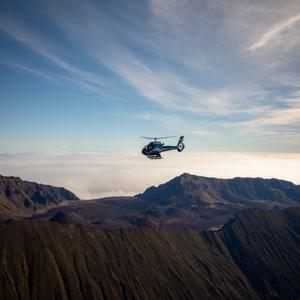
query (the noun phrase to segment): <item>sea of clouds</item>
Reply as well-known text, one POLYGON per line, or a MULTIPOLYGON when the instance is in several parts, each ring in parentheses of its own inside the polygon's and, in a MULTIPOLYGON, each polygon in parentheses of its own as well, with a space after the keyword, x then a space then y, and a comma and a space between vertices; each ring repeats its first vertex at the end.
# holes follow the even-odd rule
POLYGON ((203 176, 224 178, 241 177, 251 177, 278 178, 288 180, 300 185, 300 153, 251 153, 229 152, 184 152, 180 153, 174 152, 166 153, 162 160, 150 160, 138 153, 90 153, 0 153, 0 174, 8 176, 18 176, 25 180, 58 186, 62 186, 72 191, 82 199, 92 199, 110 196, 117 196, 134 195, 144 191, 147 187, 163 183, 185 172, 203 176))

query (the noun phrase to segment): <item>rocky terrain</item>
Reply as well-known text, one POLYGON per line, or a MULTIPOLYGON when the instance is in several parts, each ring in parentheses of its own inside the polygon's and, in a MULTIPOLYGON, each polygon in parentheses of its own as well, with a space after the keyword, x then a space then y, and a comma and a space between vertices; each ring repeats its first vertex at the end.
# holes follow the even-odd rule
POLYGON ((294 185, 293 183, 282 180, 274 179, 250 178, 243 178, 223 179, 203 177, 185 173, 157 187, 150 187, 143 193, 137 196, 145 200, 158 203, 165 205, 172 204, 179 205, 183 205, 187 202, 199 206, 209 206, 214 207, 221 204, 226 205, 237 205, 247 207, 268 206, 272 208, 283 205, 296 205, 300 203, 300 186, 294 185))
POLYGON ((113 197, 95 200, 70 202, 67 206, 50 208, 45 214, 40 214, 36 217, 47 219, 60 211, 66 214, 75 214, 81 217, 85 224, 101 228, 165 228, 188 228, 199 230, 218 229, 239 211, 248 208, 280 209, 300 204, 300 187, 290 182, 276 179, 248 178, 220 179, 203 177, 187 174, 183 174, 157 187, 150 187, 145 192, 134 197, 113 197))
POLYGON ((0 218, 4 218, 32 213, 36 210, 59 204, 66 200, 73 201, 78 200, 76 195, 62 187, 55 187, 48 185, 39 184, 34 182, 23 181, 18 177, 8 177, 0 175, 0 218))
POLYGON ((86 201, 80 200, 72 193, 66 189, 24 181, 15 177, 0 177, 0 251, 0 299, 195 299, 296 299, 300 293, 300 187, 290 182, 274 179, 250 178, 219 179, 183 174, 160 186, 147 189, 144 193, 131 197, 113 197, 86 201))
POLYGON ((187 228, 198 230, 219 229, 239 211, 249 208, 280 209, 300 205, 300 187, 290 182, 276 179, 246 178, 221 179, 204 177, 187 174, 183 174, 157 187, 150 187, 144 193, 131 197, 114 197, 92 200, 80 200, 73 194, 63 188, 59 188, 23 181, 19 178, 9 177, 1 177, 0 184, 0 220, 7 220, 10 214, 13 218, 23 218, 25 212, 27 218, 36 219, 55 219, 57 223, 68 224, 81 224, 104 229, 133 228, 187 228))
POLYGON ((47 220, 12 221, 0 225, 1 242, 0 247, 0 299, 297 299, 300 293, 300 208, 290 208, 280 211, 253 209, 242 211, 218 232, 199 232, 187 229, 158 230, 154 229, 136 229, 102 230, 80 225, 65 225, 47 220))

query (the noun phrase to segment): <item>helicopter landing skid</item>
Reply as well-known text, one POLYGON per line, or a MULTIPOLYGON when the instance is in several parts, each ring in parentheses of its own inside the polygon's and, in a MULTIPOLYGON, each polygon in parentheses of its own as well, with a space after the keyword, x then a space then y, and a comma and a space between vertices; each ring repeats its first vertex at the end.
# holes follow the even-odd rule
POLYGON ((152 155, 146 156, 150 159, 162 159, 163 158, 160 154, 158 155, 152 155))

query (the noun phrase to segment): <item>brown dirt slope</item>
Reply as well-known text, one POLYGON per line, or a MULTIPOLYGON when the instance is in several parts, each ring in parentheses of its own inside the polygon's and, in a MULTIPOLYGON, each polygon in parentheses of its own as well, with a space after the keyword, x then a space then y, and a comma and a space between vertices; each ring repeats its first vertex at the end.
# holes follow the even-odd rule
POLYGON ((124 230, 99 230, 79 225, 64 225, 49 221, 14 221, 0 225, 0 299, 280 299, 296 299, 299 294, 300 263, 299 242, 299 234, 300 208, 275 212, 256 209, 240 213, 237 217, 218 232, 199 232, 181 229, 177 230, 130 229, 124 230))

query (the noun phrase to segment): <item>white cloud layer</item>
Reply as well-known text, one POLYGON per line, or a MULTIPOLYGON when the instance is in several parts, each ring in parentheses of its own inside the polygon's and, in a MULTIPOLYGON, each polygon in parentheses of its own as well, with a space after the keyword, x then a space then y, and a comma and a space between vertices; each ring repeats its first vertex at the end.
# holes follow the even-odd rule
POLYGON ((203 152, 191 152, 173 153, 165 153, 164 159, 154 161, 146 158, 137 153, 116 153, 112 154, 104 153, 90 153, 18 154, 0 154, 0 175, 19 176, 23 179, 68 188, 83 199, 89 199, 110 196, 116 196, 133 195, 144 191, 148 186, 160 184, 185 172, 197 175, 222 178, 243 177, 253 177, 278 178, 288 180, 300 185, 300 154, 286 153, 251 153, 217 152, 213 153, 203 152))

